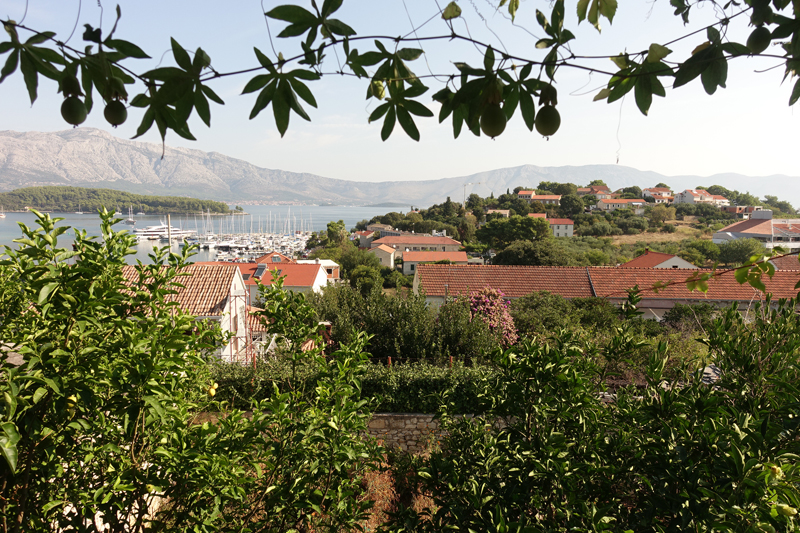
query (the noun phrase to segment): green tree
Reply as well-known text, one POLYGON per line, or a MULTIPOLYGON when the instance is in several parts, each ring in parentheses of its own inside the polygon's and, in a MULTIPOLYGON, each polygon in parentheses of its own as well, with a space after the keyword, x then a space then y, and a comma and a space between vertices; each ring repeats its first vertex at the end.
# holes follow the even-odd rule
POLYGON ((719 245, 719 261, 724 264, 729 265, 739 265, 744 263, 753 255, 764 253, 764 244, 756 239, 750 238, 736 239, 719 245))
POLYGON ((344 242, 347 237, 346 227, 342 219, 337 222, 332 221, 327 224, 327 242, 335 246, 340 246, 344 242))
POLYGON ((649 211, 648 216, 653 222, 658 223, 663 223, 669 220, 674 220, 676 215, 676 208, 672 207, 668 207, 663 204, 656 205, 649 211))
POLYGON ((588 187, 595 186, 607 186, 607 185, 603 180, 599 179, 596 179, 589 182, 588 187))
POLYGON ((559 209, 563 216, 570 217, 584 211, 584 200, 576 194, 567 194, 561 197, 559 209))
POLYGON ((553 236, 548 223, 544 218, 524 217, 516 215, 508 218, 499 218, 491 220, 475 232, 478 240, 496 249, 502 249, 515 241, 523 240, 532 241, 547 240, 553 236))
POLYGON ((534 242, 521 240, 515 241, 498 253, 492 260, 493 264, 506 265, 549 266, 568 266, 577 264, 577 258, 574 253, 562 247, 553 239, 549 239, 534 242))

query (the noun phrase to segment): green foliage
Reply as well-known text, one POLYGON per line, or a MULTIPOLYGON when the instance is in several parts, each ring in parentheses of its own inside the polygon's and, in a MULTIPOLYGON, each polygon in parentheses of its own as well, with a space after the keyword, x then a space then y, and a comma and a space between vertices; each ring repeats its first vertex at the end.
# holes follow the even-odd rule
POLYGON ((570 217, 576 214, 584 212, 584 200, 576 194, 573 193, 562 196, 559 208, 560 212, 566 217, 570 217))
POLYGON ((703 302, 695 304, 683 304, 677 303, 663 315, 662 323, 680 330, 693 330, 700 329, 705 332, 712 328, 714 320, 720 313, 720 309, 712 304, 703 302))
MULTIPOLYGON (((77 253, 57 248, 57 238, 66 230, 46 215, 38 215, 39 230, 23 226, 19 251, 7 249, 2 269, 4 300, 21 312, 4 314, 0 327, 0 342, 22 355, 19 367, 0 359, 0 480, 0 521, 8 531, 88 530, 96 528, 118 531, 220 531, 308 529, 346 531, 357 529, 371 503, 359 498, 364 469, 373 468, 382 451, 363 436, 372 404, 360 397, 366 338, 362 335, 325 358, 309 352, 301 358, 319 377, 305 390, 273 390, 247 406, 251 416, 230 408, 223 418, 208 415, 226 407, 213 401, 215 389, 207 363, 223 339, 216 325, 183 313, 171 299, 191 249, 178 256, 155 250, 152 265, 138 265, 130 279, 122 271, 133 237, 110 229, 117 220, 102 211, 102 241, 77 233, 77 253), (12 299, 4 295, 11 286, 18 292, 12 299)), ((276 304, 266 313, 277 321, 270 326, 288 337, 310 316, 301 299, 276 304)))
POLYGON ((568 266, 577 264, 577 258, 566 249, 558 242, 553 239, 534 242, 520 240, 513 242, 493 258, 493 264, 502 265, 554 266, 568 266))
POLYGON ((230 213, 228 205, 222 202, 183 197, 141 195, 116 190, 58 186, 41 186, 14 190, 0 194, 0 205, 9 210, 22 210, 27 207, 43 211, 73 212, 79 209, 88 212, 96 212, 106 206, 116 206, 115 210, 119 213, 127 210, 130 205, 137 211, 142 210, 149 214, 199 213, 203 212, 230 213))
POLYGON ((411 485, 434 502, 420 511, 403 507, 386 530, 403 531, 406 524, 415 524, 415 531, 470 530, 603 531, 709 531, 721 528, 733 531, 791 531, 800 501, 796 411, 800 325, 793 314, 797 301, 756 308, 751 323, 732 307, 714 324, 705 343, 721 375, 713 387, 703 381, 703 373, 690 368, 666 379, 667 343, 645 345, 635 340, 623 324, 604 353, 625 359, 643 349, 647 350, 646 393, 631 389, 618 389, 614 403, 604 405, 598 396, 602 389, 593 377, 604 372, 597 364, 597 348, 563 332, 547 345, 524 343, 495 356, 500 373, 482 381, 485 415, 473 419, 443 416, 447 437, 421 464, 411 485))
POLYGON ((505 248, 515 241, 540 241, 547 240, 553 236, 546 219, 515 215, 508 218, 499 218, 489 221, 476 232, 477 239, 495 249, 501 249, 505 248))
POLYGON ((750 238, 744 239, 735 239, 719 245, 719 261, 724 264, 729 265, 739 265, 745 263, 752 255, 761 254, 764 250, 764 244, 756 239, 750 238))

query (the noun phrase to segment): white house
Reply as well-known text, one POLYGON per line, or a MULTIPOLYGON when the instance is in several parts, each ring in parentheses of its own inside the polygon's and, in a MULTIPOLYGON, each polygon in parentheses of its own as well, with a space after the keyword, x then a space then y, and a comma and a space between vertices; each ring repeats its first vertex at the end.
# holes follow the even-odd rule
POLYGON ((713 195, 702 189, 687 189, 682 192, 675 195, 673 203, 678 204, 684 203, 691 204, 710 204, 718 207, 729 206, 730 204, 729 200, 720 195, 713 195))
POLYGON ((647 204, 644 199, 603 199, 598 201, 596 206, 598 210, 609 212, 619 209, 632 209, 635 214, 640 215, 644 213, 644 208, 647 204))
POLYGON ((723 244, 740 238, 753 238, 763 243, 766 248, 782 247, 794 251, 800 250, 800 219, 772 219, 772 210, 760 210, 752 212, 749 219, 740 221, 730 225, 714 233, 712 237, 712 243, 723 244))
POLYGON ((396 250, 390 246, 383 244, 377 246, 369 249, 369 252, 376 256, 379 260, 381 265, 388 268, 393 269, 395 268, 395 263, 394 261, 396 250))
POLYGON ((441 261, 449 261, 453 264, 462 265, 468 265, 468 257, 466 252, 405 252, 402 254, 403 264, 403 275, 414 275, 417 267, 421 263, 435 263, 441 261))

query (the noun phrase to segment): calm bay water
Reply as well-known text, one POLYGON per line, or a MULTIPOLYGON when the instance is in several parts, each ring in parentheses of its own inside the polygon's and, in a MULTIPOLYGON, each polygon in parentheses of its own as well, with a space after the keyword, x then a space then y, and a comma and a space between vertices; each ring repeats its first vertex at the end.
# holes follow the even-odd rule
MULTIPOLYGON (((172 215, 171 220, 173 226, 183 229, 221 233, 234 233, 260 232, 287 233, 295 231, 317 231, 326 229, 327 222, 343 220, 348 230, 354 227, 357 222, 400 209, 399 208, 379 207, 319 206, 252 205, 245 208, 247 215, 227 216, 213 216, 209 218, 192 215, 172 215)), ((73 228, 59 238, 58 246, 68 248, 73 241, 75 229, 85 229, 89 235, 100 235, 100 220, 98 214, 51 213, 52 217, 64 218, 59 224, 73 228)), ((18 246, 11 241, 22 236, 18 221, 30 227, 36 227, 36 217, 31 213, 19 213, 7 212, 5 218, 0 218, 0 245, 18 246)), ((166 223, 166 215, 133 215, 137 221, 134 227, 121 223, 114 226, 118 230, 138 228, 166 223)), ((136 259, 149 263, 148 255, 152 249, 154 242, 146 242, 137 246, 137 254, 129 256, 128 263, 135 263, 136 259)), ((214 252, 200 251, 193 259, 197 261, 213 260, 214 252)), ((178 244, 173 244, 174 251, 178 251, 178 244)))

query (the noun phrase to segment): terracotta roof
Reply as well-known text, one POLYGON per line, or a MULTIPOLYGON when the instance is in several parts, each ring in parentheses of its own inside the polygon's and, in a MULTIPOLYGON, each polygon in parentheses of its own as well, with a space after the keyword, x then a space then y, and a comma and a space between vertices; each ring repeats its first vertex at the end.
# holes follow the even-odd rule
POLYGON ((468 259, 466 252, 433 252, 428 251, 424 252, 403 252, 403 262, 433 262, 447 260, 454 262, 461 262, 466 263, 468 259))
POLYGON ((368 237, 372 236, 375 232, 376 231, 357 231, 353 234, 364 237, 368 237))
POLYGON ((600 203, 605 203, 609 204, 614 203, 646 203, 644 199, 602 199, 597 202, 600 203))
POLYGON ((547 219, 551 226, 552 225, 556 224, 563 225, 574 225, 574 223, 571 219, 565 218, 556 218, 552 219, 547 219))
POLYGON ((737 222, 719 230, 717 233, 740 233, 772 236, 772 219, 750 219, 737 222))
POLYGON ((266 318, 257 316, 252 313, 260 311, 263 309, 251 306, 247 306, 247 316, 246 320, 247 328, 250 333, 258 333, 267 331, 266 324, 261 320, 266 320, 266 318))
POLYGON ((727 200, 727 198, 721 195, 711 195, 712 198, 720 200, 727 200))
POLYGON ((525 190, 521 190, 516 194, 521 195, 531 195, 535 194, 535 191, 525 190))
POLYGON ((650 251, 648 251, 634 259, 619 266, 622 268, 652 268, 666 261, 675 257, 675 255, 650 251))
POLYGON ((800 263, 798 260, 798 255, 794 254, 794 255, 781 256, 771 259, 769 262, 773 264, 777 270, 800 270, 800 263))
POLYGON ((671 192, 671 188, 656 187, 652 187, 654 188, 648 188, 644 189, 644 191, 657 192, 671 192))
POLYGON ((398 245, 403 244, 430 245, 461 245, 460 242, 448 237, 416 235, 404 235, 402 236, 387 236, 372 242, 370 246, 375 247, 382 244, 390 246, 394 244, 398 245))
POLYGON ((786 224, 773 222, 772 229, 773 227, 773 234, 776 236, 786 236, 797 237, 800 233, 800 221, 794 221, 797 223, 790 223, 786 224))
POLYGON ((560 200, 561 196, 562 195, 533 195, 532 197, 531 195, 531 200, 560 200))
MULTIPOLYGON (((181 272, 189 275, 177 277, 177 282, 184 287, 175 287, 176 294, 167 296, 167 301, 175 301, 184 312, 197 316, 220 316, 224 311, 226 300, 230 295, 233 282, 237 270, 236 265, 228 263, 218 264, 210 264, 194 263, 183 268, 181 272)), ((123 267, 123 275, 132 284, 137 283, 139 278, 134 266, 127 265, 123 267)))
POLYGON ((278 252, 271 252, 264 255, 258 257, 254 259, 254 263, 269 263, 273 262, 272 257, 276 256, 280 257, 280 263, 294 263, 295 261, 294 259, 278 252))
POLYGON ((386 253, 394 254, 396 251, 395 249, 391 247, 384 244, 379 244, 381 245, 373 247, 368 251, 372 252, 374 250, 379 250, 386 253))
POLYGON ((305 288, 312 287, 317 278, 319 271, 322 270, 324 276, 327 280, 327 275, 324 270, 323 265, 314 263, 310 264, 284 263, 232 263, 210 262, 199 262, 195 265, 231 265, 240 269, 246 285, 256 285, 258 279, 263 285, 271 286, 272 282, 272 271, 278 270, 281 275, 285 275, 284 288, 293 288, 300 287, 305 288), (256 276, 259 266, 266 266, 264 272, 258 278, 256 276))
MULTIPOLYGON (((685 280, 704 271, 688 269, 656 269, 597 267, 587 267, 597 296, 615 299, 627 299, 626 289, 638 285, 642 292, 643 297, 651 300, 655 299, 727 301, 746 302, 763 299, 764 295, 749 285, 740 285, 735 279, 733 272, 729 272, 708 281, 709 289, 706 294, 698 291, 690 292, 686 286, 685 280), (674 284, 660 289, 656 293, 652 288, 657 282, 673 282, 674 284)), ((797 281, 797 273, 789 271, 778 271, 773 278, 763 277, 767 291, 772 293, 775 298, 788 298, 796 296, 797 292, 793 287, 797 281)))
MULTIPOLYGON (((732 272, 710 279, 708 293, 688 291, 686 280, 704 271, 689 269, 670 269, 599 267, 547 267, 480 265, 443 265, 421 264, 416 269, 420 288, 429 296, 440 297, 447 295, 467 294, 487 286, 498 289, 510 298, 518 298, 536 291, 548 291, 568 298, 598 296, 618 300, 627 299, 627 289, 638 285, 644 298, 651 300, 672 300, 693 301, 702 300, 726 302, 748 302, 763 299, 764 295, 747 284, 739 285, 732 272), (663 287, 656 292, 653 288, 656 284, 670 283, 674 284, 663 287)), ((763 277, 766 288, 777 298, 788 298, 796 295, 797 271, 778 271, 773 278, 763 277)))
POLYGON ((460 294, 465 295, 488 286, 502 291, 504 295, 514 298, 522 297, 536 291, 546 290, 568 298, 593 296, 585 267, 552 267, 485 265, 446 265, 420 264, 416 271, 421 289, 429 296, 443 297, 447 295, 454 296, 460 294))
POLYGON ((528 215, 529 217, 538 218, 547 218, 547 214, 545 213, 529 213, 528 215))

